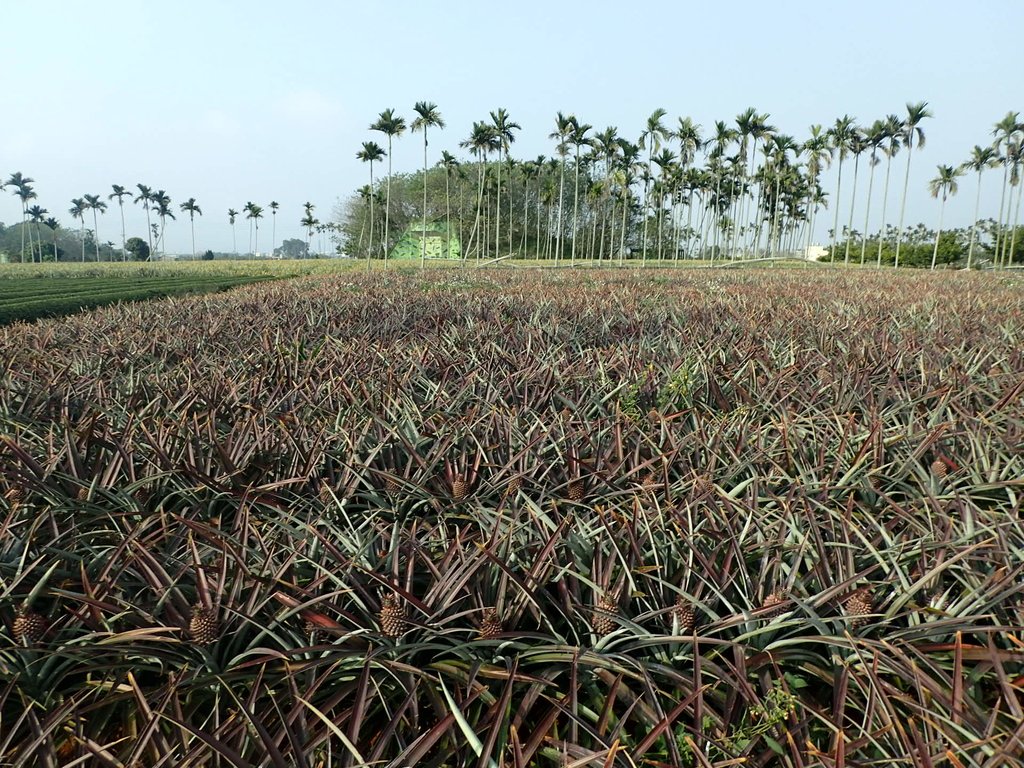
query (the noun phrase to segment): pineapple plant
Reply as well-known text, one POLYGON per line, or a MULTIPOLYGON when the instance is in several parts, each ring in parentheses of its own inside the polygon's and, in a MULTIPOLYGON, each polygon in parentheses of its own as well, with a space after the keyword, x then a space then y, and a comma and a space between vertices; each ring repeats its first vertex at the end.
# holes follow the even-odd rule
POLYGON ((569 499, 574 502, 581 502, 585 497, 585 485, 582 479, 576 478, 569 482, 567 490, 567 494, 569 499))
POLYGON ((698 497, 703 497, 710 494, 714 491, 714 484, 712 478, 705 474, 699 474, 694 477, 692 487, 694 496, 698 497))
POLYGON ((789 609, 786 606, 787 598, 784 592, 780 590, 775 590, 766 596, 757 610, 765 612, 765 618, 772 619, 781 615, 789 609))
POLYGON ((384 491, 389 495, 396 495, 401 492, 402 486, 399 481, 392 477, 388 477, 385 481, 384 491))
POLYGON ((10 506, 11 510, 15 510, 25 501, 26 495, 23 489, 19 487, 11 487, 4 493, 4 497, 10 506))
POLYGON ((479 628, 479 635, 480 639, 488 640, 496 638, 503 630, 501 619, 498 610, 493 607, 489 607, 484 611, 479 628))
POLYGON ((15 640, 19 645, 30 645, 40 642, 49 626, 46 619, 38 613, 27 609, 23 609, 18 612, 12 626, 12 633, 15 640))
POLYGON ((515 496, 522 489, 522 478, 519 476, 515 476, 509 480, 506 489, 505 496, 515 496))
POLYGON ((188 631, 194 643, 201 645, 208 645, 213 643, 220 637, 220 625, 217 608, 199 603, 193 607, 188 627, 188 631))
POLYGON ((592 615, 592 625, 594 633, 599 636, 604 636, 612 632, 616 626, 616 622, 613 615, 617 610, 617 602, 611 596, 605 595, 596 603, 595 609, 592 615))
POLYGON ((677 627, 679 632, 688 632, 694 630, 696 615, 695 608, 692 602, 688 600, 685 596, 679 595, 672 610, 671 615, 672 619, 677 627))
POLYGON ((457 476, 452 480, 451 487, 452 498, 457 501, 461 501, 467 496, 469 489, 469 485, 465 478, 461 476, 457 476))
POLYGON ((870 587, 864 587, 857 590, 843 601, 844 613, 848 618, 851 628, 858 628, 870 622, 868 616, 874 612, 874 606, 872 596, 872 591, 870 587))
POLYGON ((383 597, 379 618, 380 625, 382 634, 386 637, 396 639, 404 634, 407 624, 405 616, 405 609, 398 594, 390 593, 383 597))

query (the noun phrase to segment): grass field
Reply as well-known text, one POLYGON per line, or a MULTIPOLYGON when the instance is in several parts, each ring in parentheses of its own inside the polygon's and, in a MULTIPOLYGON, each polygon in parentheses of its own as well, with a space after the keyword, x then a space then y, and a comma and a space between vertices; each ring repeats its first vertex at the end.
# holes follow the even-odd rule
POLYGON ((215 294, 104 307, 88 313, 0 329, 0 759, 2 765, 94 765, 386 766, 1002 766, 1020 757, 1024 735, 1024 294, 1013 279, 988 274, 776 269, 741 271, 460 270, 318 274, 215 294))
POLYGON ((0 324, 62 316, 123 301, 136 301, 187 294, 217 292, 249 283, 294 277, 325 270, 325 265, 314 261, 279 262, 244 262, 230 262, 59 264, 0 265, 0 324))

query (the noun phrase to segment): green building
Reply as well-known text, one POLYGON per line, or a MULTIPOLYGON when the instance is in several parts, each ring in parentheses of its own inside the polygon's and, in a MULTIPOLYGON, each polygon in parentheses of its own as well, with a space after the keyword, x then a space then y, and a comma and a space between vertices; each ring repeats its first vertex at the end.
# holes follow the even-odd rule
POLYGON ((461 259, 461 244, 453 227, 449 241, 448 225, 445 220, 427 221, 425 230, 422 221, 417 221, 410 225, 392 251, 389 258, 394 259, 420 259, 422 254, 422 241, 426 238, 426 259, 461 259))

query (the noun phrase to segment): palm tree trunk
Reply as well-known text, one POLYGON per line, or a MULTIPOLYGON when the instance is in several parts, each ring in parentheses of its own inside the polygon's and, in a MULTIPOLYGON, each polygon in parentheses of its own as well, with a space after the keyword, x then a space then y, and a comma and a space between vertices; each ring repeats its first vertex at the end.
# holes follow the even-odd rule
POLYGON ((1004 160, 1004 174, 1000 200, 999 212, 997 222, 994 247, 994 266, 1000 267, 1000 245, 1005 239, 1005 234, 1003 231, 1003 217, 1007 186, 1008 188, 1008 161, 1004 160))
POLYGON ((382 236, 382 241, 384 253, 384 268, 386 271, 388 264, 388 240, 390 231, 389 226, 390 202, 390 185, 392 173, 392 138, 390 133, 388 139, 389 148, 388 151, 388 175, 386 185, 386 198, 385 221, 384 230, 382 236))
POLYGON ((1021 204, 1021 199, 1024 188, 1019 187, 1017 194, 1017 202, 1015 208, 1014 219, 1011 231, 1009 246, 1005 261, 1007 267, 1012 266, 1014 256, 1021 204))
POLYGON ((194 235, 194 216, 190 213, 190 219, 191 239, 192 249, 193 261, 196 260, 195 238, 194 235))
POLYGON ((981 180, 982 168, 979 168, 977 175, 977 181, 976 202, 974 212, 974 218, 971 230, 971 236, 969 246, 967 264, 967 269, 971 270, 974 249, 977 238, 978 222, 978 218, 980 206, 981 180))
POLYGON ((81 260, 83 264, 85 261, 85 240, 84 235, 85 231, 84 224, 84 213, 80 218, 80 228, 81 250, 81 260))
POLYGON ((574 169, 574 194, 573 217, 572 242, 571 251, 571 265, 574 265, 576 256, 576 243, 579 232, 578 227, 578 199, 579 177, 580 164, 579 161, 579 144, 577 144, 576 149, 574 169))
POLYGON ((123 262, 127 260, 126 251, 126 231, 123 207, 123 201, 119 196, 119 205, 122 228, 122 260, 123 262))
MULTIPOLYGON (((367 252, 367 266, 368 272, 371 268, 371 259, 374 248, 374 196, 375 198, 373 179, 373 164, 371 159, 370 164, 369 213, 369 246, 367 252)), ((307 257, 309 254, 309 246, 307 241, 307 257)))
POLYGON ((623 266, 623 262, 625 249, 626 227, 628 214, 630 193, 628 187, 624 191, 623 208, 621 224, 619 258, 619 267, 623 266))
POLYGON ((856 197, 859 167, 859 153, 855 153, 855 166, 850 204, 850 210, 847 228, 847 235, 844 259, 844 264, 849 265, 850 247, 853 233, 852 226, 856 197))
POLYGON ((905 208, 907 192, 909 184, 909 175, 911 162, 913 151, 913 133, 911 132, 908 139, 907 161, 905 173, 905 178, 898 229, 894 266, 898 268, 904 225, 905 208))
POLYGON ((869 176, 869 186, 867 194, 865 216, 862 237, 860 260, 861 267, 865 262, 865 258, 869 224, 870 209, 871 205, 873 188, 873 177, 876 164, 874 150, 871 157, 869 176))
POLYGON ((428 150, 427 131, 427 126, 424 122, 423 128, 424 140, 423 191, 422 223, 421 238, 421 269, 425 268, 426 248, 426 223, 427 201, 427 154, 428 150))
POLYGON ((497 166, 496 216, 495 235, 495 249, 494 254, 495 258, 499 258, 500 240, 501 210, 501 173, 503 149, 499 142, 499 156, 497 166))
POLYGON ((834 222, 830 246, 830 263, 834 263, 835 259, 835 252, 837 244, 838 230, 838 221, 840 205, 841 183, 843 163, 843 157, 840 153, 835 201, 835 209, 834 222))
POLYGON ((947 194, 944 193, 942 199, 940 210, 940 216, 935 241, 931 263, 930 269, 935 271, 940 238, 942 231, 944 214, 944 210, 947 198, 947 194))
POLYGON ((890 178, 892 154, 887 153, 887 164, 883 195, 882 217, 879 232, 876 268, 880 268, 883 245, 885 234, 888 193, 890 178))
POLYGON ((562 251, 562 224, 564 185, 565 157, 563 155, 561 165, 559 187, 559 196, 557 212, 556 230, 555 253, 554 255, 555 267, 558 267, 562 251))
POLYGON ((446 258, 451 258, 451 208, 450 185, 450 172, 446 165, 445 169, 446 191, 446 228, 447 232, 446 245, 446 258))

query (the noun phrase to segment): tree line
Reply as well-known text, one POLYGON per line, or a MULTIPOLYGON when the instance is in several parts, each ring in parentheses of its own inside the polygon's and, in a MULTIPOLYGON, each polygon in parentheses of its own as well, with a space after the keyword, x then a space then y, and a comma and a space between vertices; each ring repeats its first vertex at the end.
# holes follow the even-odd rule
MULTIPOLYGON (((176 221, 175 210, 168 192, 139 183, 134 192, 122 185, 113 184, 105 201, 101 195, 88 194, 72 199, 68 212, 79 224, 76 246, 80 246, 79 260, 148 260, 161 258, 166 252, 166 234, 169 221, 176 221), (111 241, 102 245, 99 235, 99 217, 105 214, 115 199, 119 211, 121 242, 119 251, 111 241), (147 219, 146 238, 127 237, 124 210, 125 200, 142 207, 147 219), (87 218, 92 220, 92 230, 86 229, 87 218)), ((48 210, 35 202, 38 198, 33 179, 20 172, 14 172, 4 181, 0 181, 0 189, 8 188, 20 201, 22 208, 22 222, 16 227, 20 239, 17 252, 20 262, 41 262, 45 260, 68 260, 74 258, 61 222, 48 210)), ((238 257, 236 221, 240 215, 249 223, 248 255, 259 254, 259 226, 268 209, 271 217, 271 253, 277 252, 276 219, 281 205, 276 201, 271 201, 267 208, 248 200, 240 212, 230 207, 227 212, 227 220, 232 229, 233 255, 238 257)), ((309 256, 313 233, 333 232, 334 225, 320 222, 313 214, 315 206, 307 201, 300 223, 308 233, 305 253, 296 253, 294 247, 287 249, 290 256, 309 256)), ((195 238, 195 217, 203 215, 202 208, 193 196, 178 205, 177 210, 189 218, 192 259, 198 256, 195 238)))
MULTIPOLYGON (((384 260, 412 224, 425 234, 428 221, 443 220, 449 239, 458 237, 464 257, 480 259, 516 256, 574 263, 578 260, 748 259, 810 253, 817 220, 824 210, 831 213, 825 257, 832 262, 908 264, 931 266, 959 261, 972 268, 982 255, 986 263, 1004 267, 1018 260, 1021 149, 1024 125, 1014 111, 994 125, 991 144, 976 145, 963 163, 938 165, 927 189, 939 203, 928 258, 922 258, 922 242, 912 242, 905 218, 913 156, 926 145, 925 124, 932 115, 926 102, 908 103, 904 116, 891 114, 863 126, 846 114, 827 128, 814 124, 802 142, 769 124, 770 115, 750 107, 731 121, 717 121, 708 133, 687 116, 670 125, 665 109, 654 110, 636 140, 623 137, 614 125, 599 131, 573 114, 557 113, 549 138, 555 142, 553 156, 519 160, 510 152, 520 127, 503 108, 476 122, 460 145, 470 156, 461 160, 446 150, 430 166, 428 131, 447 127, 436 104, 418 101, 411 123, 389 107, 368 128, 386 138, 386 148, 373 140, 364 141, 355 156, 369 166, 369 181, 335 213, 346 253, 384 260), (966 173, 976 175, 975 225, 943 237, 944 207, 966 173), (393 145, 408 131, 422 133, 423 163, 419 172, 395 175, 392 170, 393 145), (991 226, 979 217, 982 173, 995 167, 1003 170, 1000 206, 991 226), (894 161, 901 152, 904 160, 897 208, 893 180, 894 161), (837 171, 834 189, 824 190, 821 173, 834 165, 837 171), (863 222, 853 221, 858 201, 864 206, 863 222), (388 169, 382 180, 374 171, 386 159, 388 169)), ((420 257, 426 258, 425 236, 420 257)))

